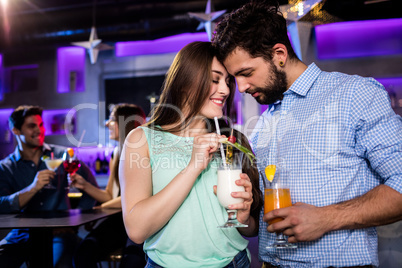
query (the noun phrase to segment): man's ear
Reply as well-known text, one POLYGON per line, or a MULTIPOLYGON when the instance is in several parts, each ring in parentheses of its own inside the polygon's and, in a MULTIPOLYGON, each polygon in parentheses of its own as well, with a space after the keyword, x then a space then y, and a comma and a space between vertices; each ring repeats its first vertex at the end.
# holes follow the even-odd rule
POLYGON ((12 131, 14 135, 16 135, 17 136, 21 134, 21 131, 18 129, 14 127, 13 127, 12 131))
POLYGON ((273 62, 278 68, 280 67, 284 67, 286 64, 288 53, 286 46, 280 43, 278 43, 273 46, 273 62))

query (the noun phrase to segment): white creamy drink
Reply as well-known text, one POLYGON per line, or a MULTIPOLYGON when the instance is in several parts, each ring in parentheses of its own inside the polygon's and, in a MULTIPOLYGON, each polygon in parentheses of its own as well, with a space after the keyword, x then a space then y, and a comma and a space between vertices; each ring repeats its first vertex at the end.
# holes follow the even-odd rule
POLYGON ((235 181, 240 179, 240 175, 243 171, 240 169, 218 169, 217 196, 220 203, 223 207, 228 208, 229 205, 241 203, 244 201, 243 198, 235 198, 231 196, 231 192, 244 192, 245 190, 243 186, 236 185, 235 181))

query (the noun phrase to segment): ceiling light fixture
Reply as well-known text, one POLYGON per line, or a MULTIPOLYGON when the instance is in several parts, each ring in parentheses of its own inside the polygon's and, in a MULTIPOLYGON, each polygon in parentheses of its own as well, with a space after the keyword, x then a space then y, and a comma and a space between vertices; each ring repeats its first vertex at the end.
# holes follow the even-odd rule
POLYGON ((204 27, 207 33, 209 41, 211 41, 212 37, 212 32, 215 27, 215 25, 214 21, 224 14, 226 10, 217 11, 211 13, 211 0, 208 0, 206 8, 205 13, 198 13, 188 12, 189 16, 198 20, 201 22, 197 28, 197 30, 199 30, 203 27, 204 27))
POLYGON ((91 64, 93 64, 97 62, 99 51, 104 50, 109 50, 115 48, 112 46, 110 46, 106 44, 101 44, 102 40, 98 38, 96 31, 95 25, 96 19, 96 0, 94 0, 93 3, 93 23, 91 29, 89 41, 76 42, 72 42, 71 44, 77 46, 83 47, 87 49, 90 59, 91 64))

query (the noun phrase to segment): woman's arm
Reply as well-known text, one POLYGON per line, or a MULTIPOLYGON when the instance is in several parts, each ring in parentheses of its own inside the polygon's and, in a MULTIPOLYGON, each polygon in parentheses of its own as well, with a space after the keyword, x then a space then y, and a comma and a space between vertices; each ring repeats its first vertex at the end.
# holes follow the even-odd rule
POLYGON ((124 221, 128 235, 135 243, 141 243, 158 231, 166 224, 181 205, 187 196, 200 173, 206 168, 211 158, 211 154, 215 151, 218 145, 218 139, 216 134, 208 134, 194 138, 194 147, 191 159, 189 165, 176 176, 171 181, 166 187, 156 194, 152 196, 152 171, 150 165, 149 151, 147 141, 143 129, 135 129, 127 136, 121 157, 119 177, 122 191, 122 204, 124 221))
MULTIPOLYGON (((71 174, 72 184, 73 186, 83 191, 84 191, 90 196, 100 203, 103 203, 108 201, 112 199, 112 195, 107 190, 103 190, 96 187, 83 178, 82 176, 76 173, 72 175, 71 174)), ((110 180, 110 176, 109 179, 108 184, 109 186, 110 180)))
POLYGON ((101 204, 99 207, 102 208, 119 208, 123 207, 121 205, 121 197, 119 197, 121 196, 117 197, 101 204))

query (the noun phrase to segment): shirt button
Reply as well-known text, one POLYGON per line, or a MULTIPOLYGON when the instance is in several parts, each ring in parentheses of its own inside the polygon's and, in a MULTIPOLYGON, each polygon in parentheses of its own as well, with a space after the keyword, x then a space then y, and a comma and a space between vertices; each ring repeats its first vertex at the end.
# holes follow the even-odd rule
POLYGON ((43 206, 43 202, 40 202, 40 205, 43 206))
POLYGON ((33 163, 30 165, 33 167, 36 165, 33 163))
POLYGON ((280 260, 278 257, 277 258, 276 256, 275 260, 278 264, 280 260))

